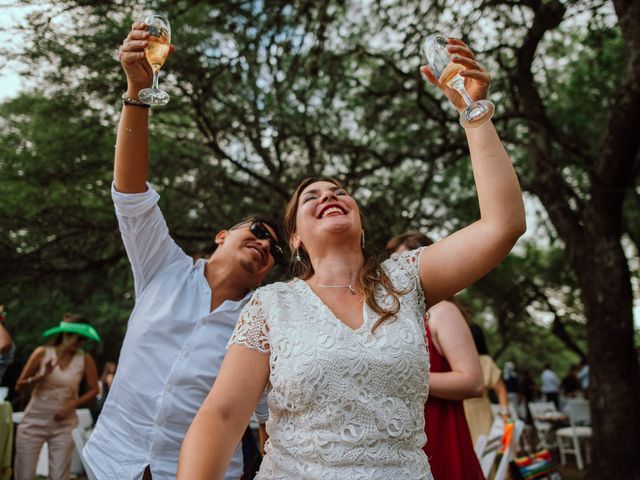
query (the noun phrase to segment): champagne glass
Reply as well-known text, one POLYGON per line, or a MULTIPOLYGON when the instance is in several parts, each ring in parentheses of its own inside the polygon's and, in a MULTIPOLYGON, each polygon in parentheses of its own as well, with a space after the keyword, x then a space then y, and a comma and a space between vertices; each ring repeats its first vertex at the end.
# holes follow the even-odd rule
POLYGON ((427 37, 422 46, 422 52, 426 57, 428 66, 440 83, 456 90, 462 97, 467 106, 464 111, 460 114, 460 122, 463 127, 468 128, 472 128, 477 127, 485 123, 492 118, 495 109, 494 104, 487 100, 482 100, 474 101, 469 95, 464 86, 464 78, 458 73, 465 68, 462 65, 452 62, 451 55, 448 50, 449 45, 447 36, 437 33, 427 37))
POLYGON ((157 14, 153 14, 145 18, 149 35, 148 40, 148 46, 145 50, 146 58, 153 71, 153 83, 151 88, 146 88, 140 91, 138 95, 141 101, 150 105, 164 105, 168 103, 170 98, 166 92, 158 88, 158 79, 160 70, 166 59, 170 50, 171 38, 170 24, 166 16, 157 14))

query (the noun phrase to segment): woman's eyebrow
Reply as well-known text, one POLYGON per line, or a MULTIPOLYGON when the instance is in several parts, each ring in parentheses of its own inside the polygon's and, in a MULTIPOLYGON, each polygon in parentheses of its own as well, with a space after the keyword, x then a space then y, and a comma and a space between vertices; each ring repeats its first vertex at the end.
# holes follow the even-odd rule
MULTIPOLYGON (((304 196, 311 194, 319 194, 321 190, 317 189, 312 189, 303 193, 303 197, 304 196)), ((338 190, 344 190, 343 188, 338 186, 335 186, 328 189, 333 192, 334 192, 338 190)))

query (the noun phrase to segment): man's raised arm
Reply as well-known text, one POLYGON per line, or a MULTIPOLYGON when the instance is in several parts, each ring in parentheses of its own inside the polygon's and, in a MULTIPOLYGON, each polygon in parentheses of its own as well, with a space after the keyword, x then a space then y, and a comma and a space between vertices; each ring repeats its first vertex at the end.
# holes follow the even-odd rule
MULTIPOLYGON (((114 171, 115 188, 120 193, 140 193, 146 191, 146 182, 148 175, 148 124, 149 108, 142 106, 129 104, 125 101, 118 129, 115 154, 114 171)), ((144 50, 147 46, 148 40, 147 26, 143 23, 134 23, 130 32, 119 49, 119 58, 127 77, 127 96, 129 103, 139 102, 138 93, 141 89, 151 86, 153 77, 152 70, 146 59, 144 50)), ((169 51, 173 52, 173 45, 169 51)))

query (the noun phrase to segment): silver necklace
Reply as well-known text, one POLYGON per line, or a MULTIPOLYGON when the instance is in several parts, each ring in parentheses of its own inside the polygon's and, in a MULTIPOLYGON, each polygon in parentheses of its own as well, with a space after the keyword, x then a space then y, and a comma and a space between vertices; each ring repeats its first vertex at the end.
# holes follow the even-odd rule
POLYGON ((336 286, 338 285, 325 285, 317 284, 318 287, 327 288, 344 288, 348 289, 351 295, 356 295, 356 289, 354 288, 354 284, 342 286, 342 285, 336 286))

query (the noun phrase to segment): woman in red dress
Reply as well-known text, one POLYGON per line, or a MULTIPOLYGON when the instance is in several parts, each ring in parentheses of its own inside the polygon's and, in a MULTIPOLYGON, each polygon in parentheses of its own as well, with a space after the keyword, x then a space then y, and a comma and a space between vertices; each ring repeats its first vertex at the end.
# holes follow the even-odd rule
MULTIPOLYGON (((478 354, 466 319, 460 308, 452 301, 444 301, 432 306, 425 319, 430 358, 430 379, 429 396, 425 406, 425 432, 427 436, 427 443, 423 448, 428 457, 434 480, 485 480, 474 449, 465 416, 462 399, 482 396, 484 389, 482 374, 478 354)), ((429 238, 418 232, 408 232, 393 238, 387 243, 388 253, 399 253, 433 243, 429 238)))

